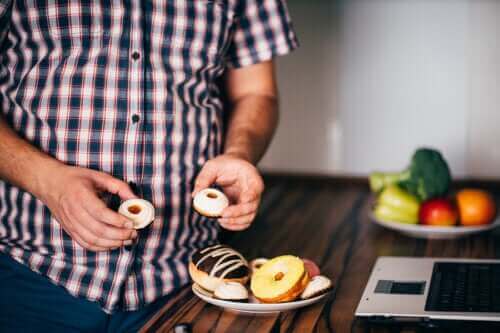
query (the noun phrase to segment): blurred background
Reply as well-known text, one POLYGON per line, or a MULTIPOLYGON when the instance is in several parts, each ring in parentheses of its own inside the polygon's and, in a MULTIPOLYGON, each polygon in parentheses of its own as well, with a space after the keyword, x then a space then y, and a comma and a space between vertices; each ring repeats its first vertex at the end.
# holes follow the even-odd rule
POLYGON ((364 176, 374 170, 400 170, 406 166, 415 148, 421 146, 431 146, 442 151, 449 163, 455 178, 489 179, 500 177, 500 47, 500 0, 288 0, 288 4, 302 47, 291 55, 278 59, 278 71, 281 93, 281 123, 273 144, 260 166, 265 172, 274 172, 342 176, 364 176))

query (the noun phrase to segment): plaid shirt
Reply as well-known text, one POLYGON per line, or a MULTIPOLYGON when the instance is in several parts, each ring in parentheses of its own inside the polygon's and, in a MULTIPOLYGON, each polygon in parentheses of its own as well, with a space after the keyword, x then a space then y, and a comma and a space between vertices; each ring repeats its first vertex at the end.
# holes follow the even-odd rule
POLYGON ((192 213, 190 195, 195 174, 204 162, 221 152, 223 110, 217 81, 227 68, 247 66, 288 52, 297 45, 284 0, 184 0, 124 1, 0 0, 0 99, 2 116, 18 134, 43 151, 68 164, 99 170, 139 185, 142 197, 153 202, 158 215, 153 224, 141 232, 135 246, 104 252, 87 251, 71 239, 51 216, 50 211, 32 195, 6 182, 0 181, 0 250, 66 289, 72 295, 98 302, 106 312, 138 309, 188 282, 187 264, 192 251, 217 241, 217 223, 192 213))

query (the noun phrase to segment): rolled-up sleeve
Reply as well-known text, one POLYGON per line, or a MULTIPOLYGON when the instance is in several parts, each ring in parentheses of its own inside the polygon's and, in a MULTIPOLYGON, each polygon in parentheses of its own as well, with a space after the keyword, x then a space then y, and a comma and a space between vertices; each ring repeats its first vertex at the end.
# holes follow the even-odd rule
POLYGON ((276 56, 286 54, 298 47, 298 42, 292 24, 285 0, 242 0, 236 10, 234 26, 232 30, 232 35, 226 58, 226 65, 229 67, 242 67, 268 60, 276 56))

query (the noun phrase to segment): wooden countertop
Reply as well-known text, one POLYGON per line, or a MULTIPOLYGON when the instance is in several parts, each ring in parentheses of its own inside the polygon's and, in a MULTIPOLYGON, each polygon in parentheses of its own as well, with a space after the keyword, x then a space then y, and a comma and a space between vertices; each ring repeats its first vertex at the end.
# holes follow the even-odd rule
MULTIPOLYGON (((270 257, 285 254, 293 254, 313 260, 319 264, 323 274, 332 277, 336 288, 327 301, 295 311, 268 316, 239 315, 205 303, 192 294, 189 286, 183 289, 154 316, 143 328, 142 332, 170 332, 178 323, 190 323, 194 332, 366 332, 413 332, 422 330, 411 326, 372 326, 354 319, 354 313, 376 258, 380 256, 416 256, 486 258, 500 258, 500 228, 493 232, 456 240, 437 241, 413 239, 379 227, 369 220, 370 199, 367 186, 362 182, 323 180, 286 179, 274 177, 266 180, 266 189, 258 216, 252 227, 242 233, 223 233, 220 240, 240 250, 247 258, 270 257)), ((459 324, 458 328, 453 328, 453 332, 468 331, 500 331, 498 327, 459 324)), ((492 184, 489 189, 498 197, 500 189, 492 184)))

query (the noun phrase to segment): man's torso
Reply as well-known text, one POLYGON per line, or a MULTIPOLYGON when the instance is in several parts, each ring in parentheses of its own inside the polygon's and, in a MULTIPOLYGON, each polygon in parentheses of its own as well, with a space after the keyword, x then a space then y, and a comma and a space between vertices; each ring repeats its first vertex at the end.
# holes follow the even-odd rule
POLYGON ((0 51, 0 101, 2 115, 12 128, 36 147, 67 164, 104 171, 123 180, 137 184, 143 197, 155 205, 157 217, 152 225, 140 232, 136 245, 107 252, 86 251, 69 237, 51 216, 49 210, 32 195, 0 180, 0 250, 48 277, 74 295, 96 301, 106 310, 135 309, 164 295, 188 281, 186 264, 195 249, 216 241, 218 227, 215 221, 205 219, 192 212, 190 195, 195 174, 204 162, 221 152, 223 131, 223 111, 218 82, 227 65, 242 66, 268 59, 273 55, 286 53, 295 46, 284 4, 279 1, 173 0, 155 1, 117 1, 5 0, 0 2, 0 34, 3 38, 0 51), (245 10, 244 20, 234 14, 245 10))

